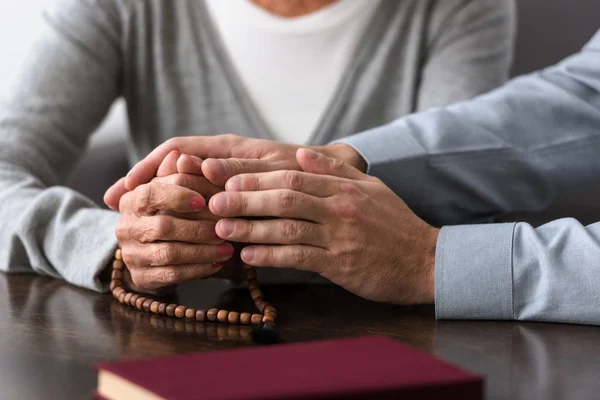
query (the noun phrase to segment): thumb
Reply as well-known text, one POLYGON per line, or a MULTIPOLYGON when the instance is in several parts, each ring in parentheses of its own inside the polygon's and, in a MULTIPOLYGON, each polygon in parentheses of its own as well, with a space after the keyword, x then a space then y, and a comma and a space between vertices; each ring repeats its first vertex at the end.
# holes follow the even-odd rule
POLYGON ((328 157, 322 154, 306 148, 302 148, 297 151, 296 156, 298 162, 303 170, 304 171, 309 173, 325 175, 330 175, 343 178, 357 180, 364 180, 367 176, 352 166, 338 159, 328 157))

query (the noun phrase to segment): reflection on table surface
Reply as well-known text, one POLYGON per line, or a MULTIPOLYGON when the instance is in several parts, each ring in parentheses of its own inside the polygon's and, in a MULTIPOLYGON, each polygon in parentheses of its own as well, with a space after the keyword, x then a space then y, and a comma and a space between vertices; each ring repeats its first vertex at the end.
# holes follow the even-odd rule
MULTIPOLYGON (((481 321, 435 321, 433 306, 395 306, 365 301, 331 285, 282 285, 265 287, 265 296, 278 307, 279 329, 284 339, 290 342, 369 335, 386 335, 485 376, 487 399, 574 399, 595 398, 600 392, 600 328, 554 324, 481 321)), ((91 292, 45 277, 0 274, 0 384, 3 399, 88 398, 96 385, 96 374, 92 367, 94 363, 110 360, 171 355, 252 345, 248 327, 184 321, 137 311, 114 302, 110 295, 91 292)), ((234 288, 224 281, 208 280, 183 285, 173 300, 194 307, 220 307, 238 311, 252 311, 252 302, 246 290, 234 288)))

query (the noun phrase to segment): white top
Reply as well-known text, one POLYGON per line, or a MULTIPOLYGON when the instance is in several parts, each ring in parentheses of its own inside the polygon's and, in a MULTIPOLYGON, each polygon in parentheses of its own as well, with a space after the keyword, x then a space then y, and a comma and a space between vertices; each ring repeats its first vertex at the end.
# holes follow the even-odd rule
POLYGON ((379 2, 370 0, 340 0, 311 14, 294 18, 282 18, 267 11, 248 0, 205 0, 210 14, 236 72, 258 111, 277 139, 290 143, 305 144, 309 141, 328 105, 358 45, 359 41, 379 2))

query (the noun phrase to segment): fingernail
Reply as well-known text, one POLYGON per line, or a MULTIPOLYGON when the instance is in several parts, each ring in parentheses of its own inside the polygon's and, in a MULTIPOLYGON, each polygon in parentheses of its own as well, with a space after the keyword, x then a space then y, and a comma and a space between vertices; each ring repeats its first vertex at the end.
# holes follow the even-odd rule
POLYGON ((216 262, 212 264, 213 268, 220 268, 226 263, 224 262, 216 262))
POLYGON ((231 255, 234 253, 234 249, 231 245, 225 244, 219 246, 217 252, 221 255, 231 255))
POLYGON ((214 174, 222 176, 226 176, 227 172, 227 163, 223 160, 214 160, 211 164, 211 169, 214 174))
POLYGON ((233 221, 229 220, 220 220, 218 223, 219 229, 223 234, 225 236, 229 236, 233 233, 234 229, 234 225, 233 221))
POLYGON ((252 262, 254 258, 255 252, 254 248, 250 247, 245 247, 241 252, 241 257, 243 261, 248 262, 252 262))
POLYGON ((211 202, 215 212, 221 214, 225 213, 227 210, 227 195, 223 193, 218 193, 212 197, 211 202))
POLYGON ((314 160, 319 158, 321 155, 321 154, 311 149, 304 149, 306 153, 309 157, 310 158, 314 160))
POLYGON ((196 163, 200 165, 202 164, 202 160, 201 158, 194 155, 190 155, 190 156, 196 163))
POLYGON ((190 207, 195 210, 199 210, 204 208, 206 206, 204 198, 200 196, 192 196, 189 201, 190 207))
POLYGON ((241 191, 241 179, 238 175, 229 179, 226 184, 226 190, 229 191, 241 191))

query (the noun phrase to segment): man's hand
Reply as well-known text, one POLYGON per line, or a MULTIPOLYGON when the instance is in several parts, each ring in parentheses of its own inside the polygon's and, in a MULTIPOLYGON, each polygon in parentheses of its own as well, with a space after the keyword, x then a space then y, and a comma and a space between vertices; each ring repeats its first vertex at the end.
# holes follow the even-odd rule
POLYGON ((414 215, 404 202, 379 180, 363 174, 345 163, 305 149, 297 151, 297 161, 305 172, 285 171, 239 175, 228 180, 225 193, 218 193, 210 199, 209 206, 213 214, 229 218, 217 222, 217 234, 223 239, 239 242, 261 244, 245 247, 240 256, 248 265, 294 268, 316 272, 352 292, 367 299, 398 303, 430 303, 434 301, 434 260, 438 231, 414 215), (272 216, 278 219, 251 220, 234 217, 272 216))
MULTIPOLYGON (((295 156, 299 146, 266 140, 245 138, 233 135, 182 137, 170 139, 159 146, 140 162, 134 166, 126 178, 122 178, 107 191, 104 198, 105 203, 113 209, 117 209, 121 196, 142 184, 148 183, 156 176, 161 176, 159 168, 167 156, 175 150, 179 153, 194 156, 196 161, 202 161, 201 172, 211 183, 217 186, 223 186, 230 177, 243 173, 263 172, 281 170, 301 170, 295 156), (221 160, 234 158, 227 162, 221 160)), ((352 147, 341 144, 326 146, 315 146, 311 148, 326 155, 343 161, 361 170, 366 168, 365 162, 362 158, 352 147)))
MULTIPOLYGON (((197 192, 186 187, 158 181, 173 179, 185 179, 180 177, 171 178, 167 177, 139 186, 121 197, 119 207, 121 218, 116 230, 116 236, 121 246, 123 257, 131 275, 131 279, 136 290, 153 293, 189 280, 205 278, 215 274, 234 253, 233 247, 215 235, 215 221, 204 218, 198 220, 184 217, 204 214, 209 215, 204 197, 197 192)), ((186 181, 187 186, 204 185, 207 183, 186 181)))

